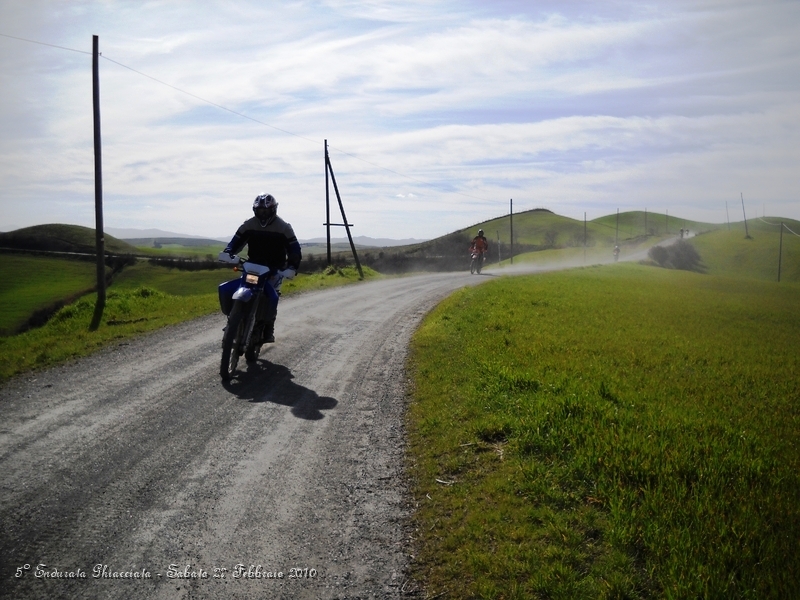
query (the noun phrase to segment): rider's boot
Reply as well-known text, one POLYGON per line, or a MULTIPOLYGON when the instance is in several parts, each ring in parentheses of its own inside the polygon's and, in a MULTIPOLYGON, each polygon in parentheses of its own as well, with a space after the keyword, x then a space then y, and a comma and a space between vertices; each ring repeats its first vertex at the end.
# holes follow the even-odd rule
POLYGON ((257 316, 257 320, 260 325, 263 324, 260 329, 260 344, 271 343, 275 341, 273 332, 275 320, 277 315, 277 303, 267 302, 263 301, 259 303, 257 316))
POLYGON ((277 310, 270 310, 266 315, 264 321, 264 325, 262 333, 262 338, 261 343, 274 343, 275 340, 274 335, 274 325, 277 313, 277 310))
POLYGON ((274 320, 265 324, 262 335, 261 343, 275 343, 274 332, 274 320))

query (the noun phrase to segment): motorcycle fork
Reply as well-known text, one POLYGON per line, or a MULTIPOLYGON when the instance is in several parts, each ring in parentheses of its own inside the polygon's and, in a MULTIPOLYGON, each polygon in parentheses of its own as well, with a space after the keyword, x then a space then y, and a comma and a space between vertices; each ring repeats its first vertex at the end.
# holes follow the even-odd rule
POLYGON ((244 342, 242 347, 245 349, 249 347, 254 330, 260 301, 261 299, 261 293, 257 294, 254 294, 254 296, 248 317, 246 326, 243 338, 244 342))

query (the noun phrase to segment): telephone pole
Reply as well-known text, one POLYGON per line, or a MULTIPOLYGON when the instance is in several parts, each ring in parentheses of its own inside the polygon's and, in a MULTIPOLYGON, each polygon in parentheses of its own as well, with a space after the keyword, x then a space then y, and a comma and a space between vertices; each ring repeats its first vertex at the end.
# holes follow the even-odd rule
POLYGON ((101 125, 100 121, 98 48, 100 43, 96 34, 93 38, 92 66, 93 78, 93 112, 94 146, 95 192, 96 242, 97 301, 90 327, 91 332, 97 330, 101 321, 106 301, 104 249, 103 214, 102 177, 101 144, 101 125))
POLYGON ((513 199, 510 199, 510 264, 514 265, 513 264, 514 249, 513 248, 513 199))
POLYGON ((744 221, 746 233, 746 239, 751 239, 749 235, 746 217, 745 208, 743 199, 743 195, 740 191, 740 193, 742 204, 744 221))
POLYGON ((778 283, 781 279, 781 272, 782 250, 782 238, 784 225, 782 220, 780 226, 779 249, 778 277, 778 283))
POLYGON ((327 238, 328 264, 331 265, 331 252, 330 227, 334 225, 344 227, 348 238, 360 280, 364 278, 363 272, 352 236, 350 230, 353 224, 348 223, 340 194, 338 188, 330 160, 328 149, 327 138, 324 147, 325 155, 326 177, 326 223, 324 224, 327 228, 328 236, 327 238), (328 173, 330 173, 330 179, 333 184, 334 189, 338 202, 343 222, 342 224, 334 224, 330 222, 329 194, 328 185, 328 173))

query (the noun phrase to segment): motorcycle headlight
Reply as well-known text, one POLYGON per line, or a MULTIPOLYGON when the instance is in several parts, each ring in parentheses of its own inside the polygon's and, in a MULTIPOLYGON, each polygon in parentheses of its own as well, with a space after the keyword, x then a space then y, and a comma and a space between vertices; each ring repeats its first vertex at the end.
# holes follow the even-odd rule
POLYGON ((252 274, 247 274, 246 277, 246 282, 254 285, 258 283, 258 275, 252 274))

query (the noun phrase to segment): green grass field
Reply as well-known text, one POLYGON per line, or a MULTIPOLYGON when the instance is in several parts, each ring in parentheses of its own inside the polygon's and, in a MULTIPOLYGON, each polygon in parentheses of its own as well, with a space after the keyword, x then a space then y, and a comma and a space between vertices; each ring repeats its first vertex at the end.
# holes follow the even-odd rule
POLYGON ((237 274, 229 268, 223 269, 189 271, 152 265, 147 262, 139 261, 135 265, 127 267, 116 276, 111 288, 121 291, 127 291, 144 286, 149 287, 171 295, 180 296, 207 294, 212 293, 220 283, 236 278, 237 274))
POLYGON ((202 246, 175 244, 165 244, 158 248, 151 246, 136 246, 137 252, 145 255, 157 257, 182 257, 216 261, 217 254, 224 249, 226 244, 221 242, 219 244, 202 246))
POLYGON ((26 322, 33 312, 92 288, 96 281, 96 265, 92 262, 11 254, 0 254, 0 303, 4 307, 0 314, 0 335, 10 335, 26 322))
POLYGON ((417 553, 415 572, 430 597, 455 598, 800 598, 800 379, 798 286, 621 264, 524 277, 504 278, 457 292, 432 311, 414 338, 410 365, 414 396, 408 415, 410 470, 415 482, 417 553))

